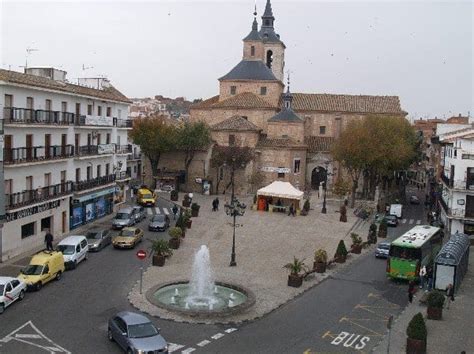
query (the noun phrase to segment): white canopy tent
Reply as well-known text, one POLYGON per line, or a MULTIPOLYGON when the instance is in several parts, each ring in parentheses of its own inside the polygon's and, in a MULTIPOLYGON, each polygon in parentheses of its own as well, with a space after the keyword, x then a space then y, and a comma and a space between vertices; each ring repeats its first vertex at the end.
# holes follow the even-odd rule
POLYGON ((301 210, 304 192, 301 191, 294 187, 291 183, 287 182, 279 181, 274 181, 269 185, 258 190, 257 192, 257 196, 261 196, 277 198, 294 200, 298 200, 299 207, 301 210))

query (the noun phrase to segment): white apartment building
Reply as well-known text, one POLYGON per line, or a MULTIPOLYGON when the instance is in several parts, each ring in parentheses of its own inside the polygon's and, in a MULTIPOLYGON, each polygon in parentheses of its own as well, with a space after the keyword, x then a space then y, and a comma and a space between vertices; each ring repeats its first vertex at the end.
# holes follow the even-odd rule
POLYGON ((127 161, 133 161, 132 147, 128 141, 128 132, 131 128, 131 121, 127 119, 130 101, 104 78, 82 79, 77 86, 66 81, 66 71, 49 68, 28 68, 25 73, 4 70, 0 70, 0 109, 4 126, 3 145, 3 156, 5 207, 5 217, 0 242, 0 261, 8 259, 24 252, 38 248, 44 243, 45 229, 50 229, 56 240, 76 227, 86 224, 113 212, 114 203, 124 200, 126 187, 130 177, 130 170, 127 171, 127 161))
POLYGON ((448 133, 444 133, 439 142, 442 144, 441 161, 443 172, 441 176, 442 185, 441 198, 439 198, 441 221, 446 225, 447 233, 452 234, 458 232, 470 235, 474 235, 474 128, 470 127, 448 133))

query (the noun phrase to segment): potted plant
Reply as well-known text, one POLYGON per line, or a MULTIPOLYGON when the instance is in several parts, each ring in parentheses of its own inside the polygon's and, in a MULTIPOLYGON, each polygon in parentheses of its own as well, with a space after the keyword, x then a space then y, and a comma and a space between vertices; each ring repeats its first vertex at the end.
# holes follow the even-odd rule
POLYGON ((171 201, 178 201, 178 193, 177 191, 173 189, 170 194, 170 197, 171 201))
POLYGON ((175 227, 179 227, 181 229, 182 233, 182 238, 185 238, 185 235, 187 227, 184 220, 184 217, 181 213, 178 218, 176 222, 175 227))
POLYGON ((301 286, 303 281, 303 276, 299 273, 306 270, 307 269, 304 263, 304 259, 300 260, 295 257, 294 258, 293 262, 289 263, 288 263, 283 267, 290 271, 290 273, 288 277, 288 286, 295 287, 299 287, 301 286))
POLYGON ((374 223, 373 222, 370 226, 368 236, 367 238, 368 244, 376 244, 377 242, 377 225, 374 223))
POLYGON ((184 225, 186 225, 188 229, 190 229, 192 225, 191 214, 190 210, 186 209, 184 212, 183 217, 183 221, 184 225))
POLYGON ((174 249, 178 249, 180 245, 181 235, 182 237, 182 232, 181 228, 177 227, 172 227, 171 229, 170 227, 169 234, 170 238, 169 243, 170 248, 174 249))
POLYGON ((183 207, 190 207, 191 203, 191 199, 188 194, 185 194, 184 198, 182 203, 183 207))
POLYGON ((387 223, 385 219, 382 219, 382 220, 379 227, 378 233, 378 237, 381 238, 386 238, 387 236, 387 223))
POLYGON ((313 268, 317 273, 324 273, 326 269, 327 263, 327 253, 326 251, 322 249, 318 249, 315 253, 314 259, 313 268))
POLYGON ((192 217, 198 217, 199 213, 200 205, 196 203, 192 203, 191 208, 191 213, 192 217))
POLYGON ((153 240, 152 242, 151 249, 153 253, 152 261, 152 265, 157 266, 164 266, 166 258, 172 255, 172 251, 169 247, 169 243, 164 240, 160 239, 161 240, 153 240))
POLYGON ((348 253, 347 249, 343 240, 340 240, 339 244, 338 244, 336 252, 334 257, 336 262, 339 263, 343 263, 347 260, 346 259, 348 253))
POLYGON ((408 325, 406 332, 407 336, 406 353, 409 354, 426 354, 426 346, 427 331, 424 319, 421 313, 417 313, 411 320, 408 325))
POLYGON ((351 252, 355 254, 360 254, 362 249, 362 238, 356 233, 351 233, 351 236, 350 234, 352 241, 351 252))
POLYGON ((444 294, 439 291, 435 290, 429 293, 427 299, 427 315, 428 319, 439 320, 443 319, 442 318, 442 311, 445 300, 445 298, 444 294))

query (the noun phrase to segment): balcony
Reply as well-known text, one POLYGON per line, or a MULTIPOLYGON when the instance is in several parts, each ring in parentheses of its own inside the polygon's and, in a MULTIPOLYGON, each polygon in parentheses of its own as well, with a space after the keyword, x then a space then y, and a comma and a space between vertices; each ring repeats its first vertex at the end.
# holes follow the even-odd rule
POLYGON ((115 148, 115 152, 118 154, 128 154, 132 153, 132 145, 116 145, 115 148))
POLYGON ((75 117, 74 113, 54 111, 44 110, 38 110, 19 108, 9 107, 4 109, 4 118, 5 124, 24 124, 57 125, 74 125, 75 117))
POLYGON ((116 175, 108 175, 106 176, 98 177, 96 178, 83 181, 80 181, 73 183, 73 191, 75 192, 79 192, 98 187, 107 185, 115 182, 116 175))
POLYGON ((10 148, 4 148, 4 165, 12 165, 16 164, 46 161, 63 159, 70 158, 74 156, 74 149, 72 145, 56 145, 47 147, 43 146, 32 147, 10 148))
POLYGON ((127 156, 127 160, 141 160, 142 155, 140 154, 142 153, 134 153, 132 154, 127 156))
POLYGON ((29 205, 46 201, 70 194, 72 193, 72 187, 73 185, 71 181, 58 184, 33 190, 26 190, 22 192, 10 194, 5 194, 5 208, 8 210, 29 205))
POLYGON ((447 187, 455 190, 465 191, 469 191, 474 192, 474 184, 472 180, 468 181, 467 179, 461 180, 454 180, 447 178, 442 172, 441 177, 441 179, 445 184, 447 187))
POLYGON ((114 121, 112 117, 95 116, 91 115, 82 115, 77 118, 75 123, 77 127, 78 126, 93 127, 99 126, 108 127, 113 127, 114 123, 114 121))
POLYGON ((130 119, 120 119, 114 118, 115 122, 116 122, 115 125, 119 128, 132 128, 133 126, 133 121, 130 119))
POLYGON ((452 188, 453 186, 453 180, 452 180, 444 175, 444 173, 441 173, 441 179, 445 184, 447 187, 452 188))
POLYGON ((126 171, 120 171, 122 172, 117 172, 115 176, 116 176, 116 180, 117 182, 124 181, 131 179, 131 175, 130 172, 126 171))

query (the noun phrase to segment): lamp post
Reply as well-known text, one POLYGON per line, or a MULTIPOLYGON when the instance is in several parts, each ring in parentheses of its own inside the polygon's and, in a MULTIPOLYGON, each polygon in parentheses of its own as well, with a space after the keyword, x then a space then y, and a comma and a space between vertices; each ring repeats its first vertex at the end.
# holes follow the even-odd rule
POLYGON ((326 161, 325 166, 326 168, 324 172, 323 190, 324 194, 323 199, 323 204, 321 212, 324 214, 328 213, 327 212, 326 205, 326 201, 327 187, 328 175, 333 175, 332 173, 330 174, 328 173, 329 161, 326 161))

